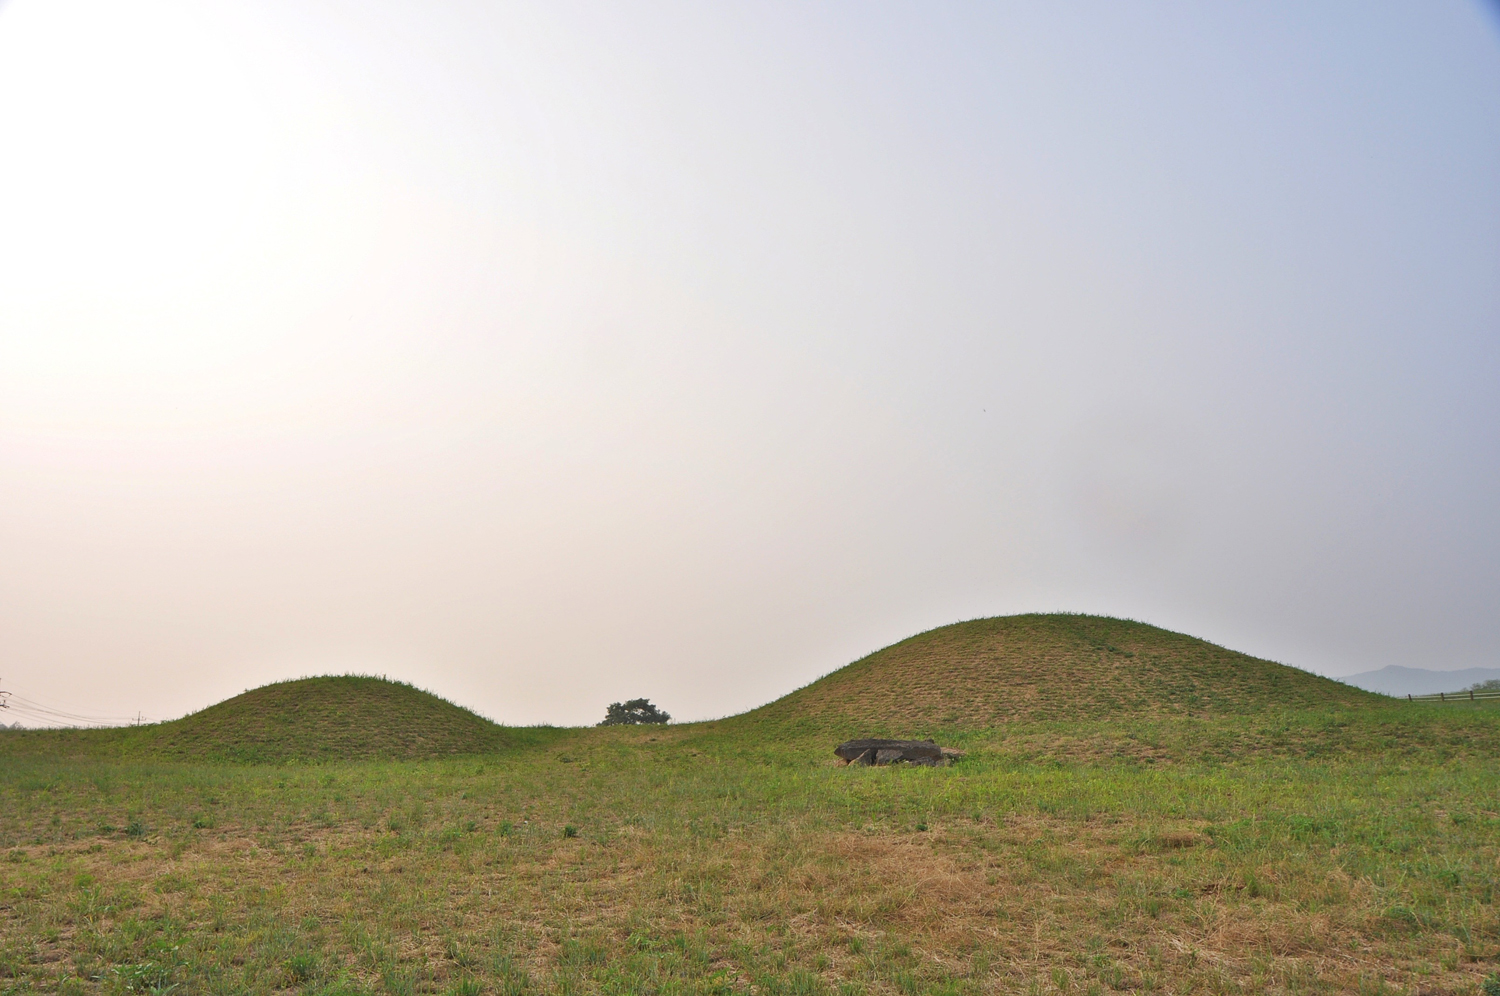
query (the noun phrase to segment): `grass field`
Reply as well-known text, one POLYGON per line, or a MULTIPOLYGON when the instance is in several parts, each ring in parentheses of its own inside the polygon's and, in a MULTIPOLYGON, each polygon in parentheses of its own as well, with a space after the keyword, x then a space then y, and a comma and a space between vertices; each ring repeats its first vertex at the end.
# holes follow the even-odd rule
MULTIPOLYGON (((464 756, 261 764, 182 762, 114 732, 0 736, 0 992, 351 993, 1261 993, 1474 993, 1499 966, 1500 708, 1482 705, 1414 706, 1332 688, 1254 707, 1254 686, 1213 706, 1097 708, 1071 722, 1032 708, 978 726, 918 708, 908 722, 887 713, 892 732, 930 733, 969 752, 957 765, 938 769, 837 767, 833 739, 883 692, 849 685, 849 708, 829 711, 819 682, 764 710, 710 724, 505 732, 502 745, 464 756), (109 742, 120 761, 89 756, 109 742)), ((1107 642, 1139 657, 1166 651, 1107 642)))

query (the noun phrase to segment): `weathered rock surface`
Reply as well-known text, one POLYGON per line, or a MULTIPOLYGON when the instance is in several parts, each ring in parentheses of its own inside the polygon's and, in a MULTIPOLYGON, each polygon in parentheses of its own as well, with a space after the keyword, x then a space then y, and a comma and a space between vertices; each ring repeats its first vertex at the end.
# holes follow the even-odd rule
POLYGON ((868 765, 881 765, 902 762, 932 766, 942 764, 945 759, 944 750, 930 740, 918 741, 879 739, 874 738, 847 741, 835 747, 835 754, 846 762, 868 765))

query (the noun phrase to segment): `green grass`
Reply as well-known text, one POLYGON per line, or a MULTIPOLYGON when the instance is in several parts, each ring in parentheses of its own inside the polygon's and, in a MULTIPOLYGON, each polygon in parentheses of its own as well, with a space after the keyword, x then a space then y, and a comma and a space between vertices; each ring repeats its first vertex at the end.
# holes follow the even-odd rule
POLYGON ((1397 705, 1357 714, 1283 712, 1273 720, 1098 722, 1081 736, 1151 748, 1075 759, 1038 750, 1068 728, 1044 722, 968 735, 966 758, 943 770, 839 768, 822 741, 767 746, 752 727, 723 724, 560 731, 554 739, 477 758, 282 766, 6 760, 0 799, 0 992, 429 992, 934 993, 1029 992, 1468 992, 1498 966, 1500 815, 1494 754, 1500 710, 1412 710, 1397 705), (1200 751, 1206 735, 1230 744, 1265 739, 1263 750, 1200 751))
MULTIPOLYGON (((0 992, 669 994, 1292 993, 1473 993, 1500 965, 1500 706, 1409 705, 1312 683, 1259 661, 1227 691, 1182 701, 1230 652, 1110 620, 1103 630, 1030 616, 1040 630, 1032 660, 1054 660, 1068 681, 1028 671, 1037 686, 1067 687, 1092 654, 1184 663, 1158 708, 1085 708, 1071 720, 1028 706, 979 724, 938 711, 882 712, 883 693, 849 682, 850 709, 832 709, 827 680, 760 711, 718 722, 669 726, 497 731, 465 753, 393 759, 387 742, 350 761, 307 750, 302 730, 235 709, 284 763, 201 763, 165 755, 188 741, 125 731, 0 740, 0 992), (928 732, 969 752, 958 764, 940 769, 839 767, 830 748, 853 723, 906 734, 928 732), (37 753, 37 743, 66 746, 66 760, 37 753)), ((970 686, 975 696, 1018 687, 1014 630, 987 621, 947 633, 953 662, 997 680, 970 686)), ((227 709, 186 728, 226 759, 247 740, 227 709)), ((863 666, 867 682, 888 681, 902 652, 863 666)), ((379 693, 386 686, 322 684, 315 689, 379 693)), ((338 696, 298 716, 322 723, 338 696)), ((402 685, 386 704, 414 701, 402 685)), ((1118 682, 1085 683, 1088 697, 1118 682)))

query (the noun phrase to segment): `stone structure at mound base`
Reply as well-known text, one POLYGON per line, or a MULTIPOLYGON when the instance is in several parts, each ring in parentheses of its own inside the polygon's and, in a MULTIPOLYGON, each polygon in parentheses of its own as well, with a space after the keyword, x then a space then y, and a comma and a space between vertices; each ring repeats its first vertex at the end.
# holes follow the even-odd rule
POLYGON ((936 766, 962 755, 961 751, 940 747, 931 740, 916 741, 906 740, 876 739, 853 739, 835 747, 835 754, 848 764, 881 765, 903 762, 927 766, 936 766))

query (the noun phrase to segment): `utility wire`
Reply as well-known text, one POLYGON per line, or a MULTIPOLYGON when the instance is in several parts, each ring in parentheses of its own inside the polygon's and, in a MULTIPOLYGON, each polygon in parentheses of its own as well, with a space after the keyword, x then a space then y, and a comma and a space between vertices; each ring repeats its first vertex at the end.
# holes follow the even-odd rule
POLYGON ((8 713, 12 713, 28 719, 53 725, 109 726, 125 726, 145 721, 145 717, 137 716, 126 717, 118 716, 92 716, 55 709, 13 693, 6 693, 5 707, 8 713))

